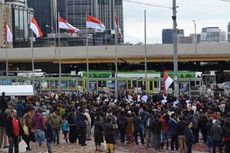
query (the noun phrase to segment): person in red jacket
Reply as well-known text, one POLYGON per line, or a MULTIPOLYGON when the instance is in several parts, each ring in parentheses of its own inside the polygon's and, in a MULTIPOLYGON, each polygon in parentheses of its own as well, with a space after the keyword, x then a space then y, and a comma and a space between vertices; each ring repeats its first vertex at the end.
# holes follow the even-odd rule
POLYGON ((19 120, 17 117, 17 112, 14 108, 11 112, 11 115, 7 118, 5 126, 6 133, 9 139, 9 145, 10 143, 9 151, 7 152, 12 153, 13 153, 13 147, 14 149, 14 153, 19 153, 19 145, 20 139, 23 134, 23 129, 19 120))

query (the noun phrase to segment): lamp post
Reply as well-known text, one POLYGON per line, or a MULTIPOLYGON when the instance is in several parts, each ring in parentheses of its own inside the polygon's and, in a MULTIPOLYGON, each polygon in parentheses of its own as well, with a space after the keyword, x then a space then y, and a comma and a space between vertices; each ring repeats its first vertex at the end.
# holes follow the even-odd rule
POLYGON ((197 37, 196 26, 196 22, 197 21, 193 20, 194 26, 195 36, 193 37, 195 37, 194 41, 195 45, 195 52, 197 55, 197 37))
POLYGON ((177 18, 176 14, 177 12, 176 8, 177 8, 176 4, 176 0, 171 1, 173 2, 173 14, 172 18, 173 22, 173 41, 174 39, 173 44, 173 57, 174 73, 174 96, 177 97, 179 96, 179 90, 178 75, 178 60, 177 45, 177 23, 176 18, 177 18))

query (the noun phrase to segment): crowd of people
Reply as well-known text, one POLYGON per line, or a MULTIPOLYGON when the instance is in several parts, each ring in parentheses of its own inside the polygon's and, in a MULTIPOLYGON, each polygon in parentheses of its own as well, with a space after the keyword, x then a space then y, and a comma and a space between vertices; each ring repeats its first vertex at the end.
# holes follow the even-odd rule
POLYGON ((111 94, 90 94, 62 93, 48 92, 33 96, 25 97, 7 97, 3 92, 0 101, 0 147, 9 147, 9 153, 19 153, 19 141, 24 140, 27 145, 27 150, 31 150, 30 141, 36 142, 37 146, 35 152, 53 153, 53 145, 60 145, 60 135, 62 134, 66 143, 79 143, 82 147, 87 146, 87 141, 94 141, 90 138, 94 138, 96 151, 101 151, 104 140, 106 143, 106 152, 111 153, 115 153, 115 145, 119 143, 130 144, 132 143, 137 145, 140 143, 148 148, 154 148, 157 152, 166 149, 181 153, 191 153, 193 144, 201 142, 207 145, 207 152, 216 153, 218 147, 219 153, 230 153, 230 97, 210 96, 201 96, 197 98, 191 98, 186 95, 182 95, 176 98, 171 95, 164 97, 160 93, 156 95, 152 96, 144 94, 140 95, 128 92, 119 94, 118 100, 111 94))

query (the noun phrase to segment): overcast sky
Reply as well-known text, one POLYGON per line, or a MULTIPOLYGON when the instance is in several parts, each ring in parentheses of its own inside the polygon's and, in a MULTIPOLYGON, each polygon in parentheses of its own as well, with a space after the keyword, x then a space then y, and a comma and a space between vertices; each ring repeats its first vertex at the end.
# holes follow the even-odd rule
MULTIPOLYGON (((160 43, 163 41, 161 36, 163 28, 172 28, 172 20, 171 18, 172 14, 172 10, 168 9, 142 5, 131 3, 124 1, 124 28, 125 42, 137 43, 138 42, 144 42, 144 10, 148 11, 147 12, 147 43, 151 44, 160 43)), ((177 6, 179 7, 177 10, 177 18, 178 28, 185 30, 185 35, 189 35, 190 33, 194 33, 194 27, 193 20, 197 21, 196 22, 197 28, 197 33, 201 32, 202 27, 218 26, 222 31, 227 31, 227 25, 230 20, 230 2, 224 2, 220 0, 177 0, 177 6)), ((157 5, 166 6, 172 7, 172 0, 131 0, 134 1, 153 4, 157 5)))

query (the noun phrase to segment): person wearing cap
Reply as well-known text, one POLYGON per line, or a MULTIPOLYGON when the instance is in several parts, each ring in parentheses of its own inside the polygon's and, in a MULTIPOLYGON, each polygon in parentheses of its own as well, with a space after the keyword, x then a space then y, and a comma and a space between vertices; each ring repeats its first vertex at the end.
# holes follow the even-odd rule
POLYGON ((6 119, 6 122, 5 127, 6 133, 9 139, 9 143, 10 145, 8 153, 13 153, 13 147, 14 149, 14 153, 19 153, 19 144, 21 137, 23 134, 23 129, 21 124, 17 116, 17 112, 14 108, 11 112, 10 116, 6 119))

